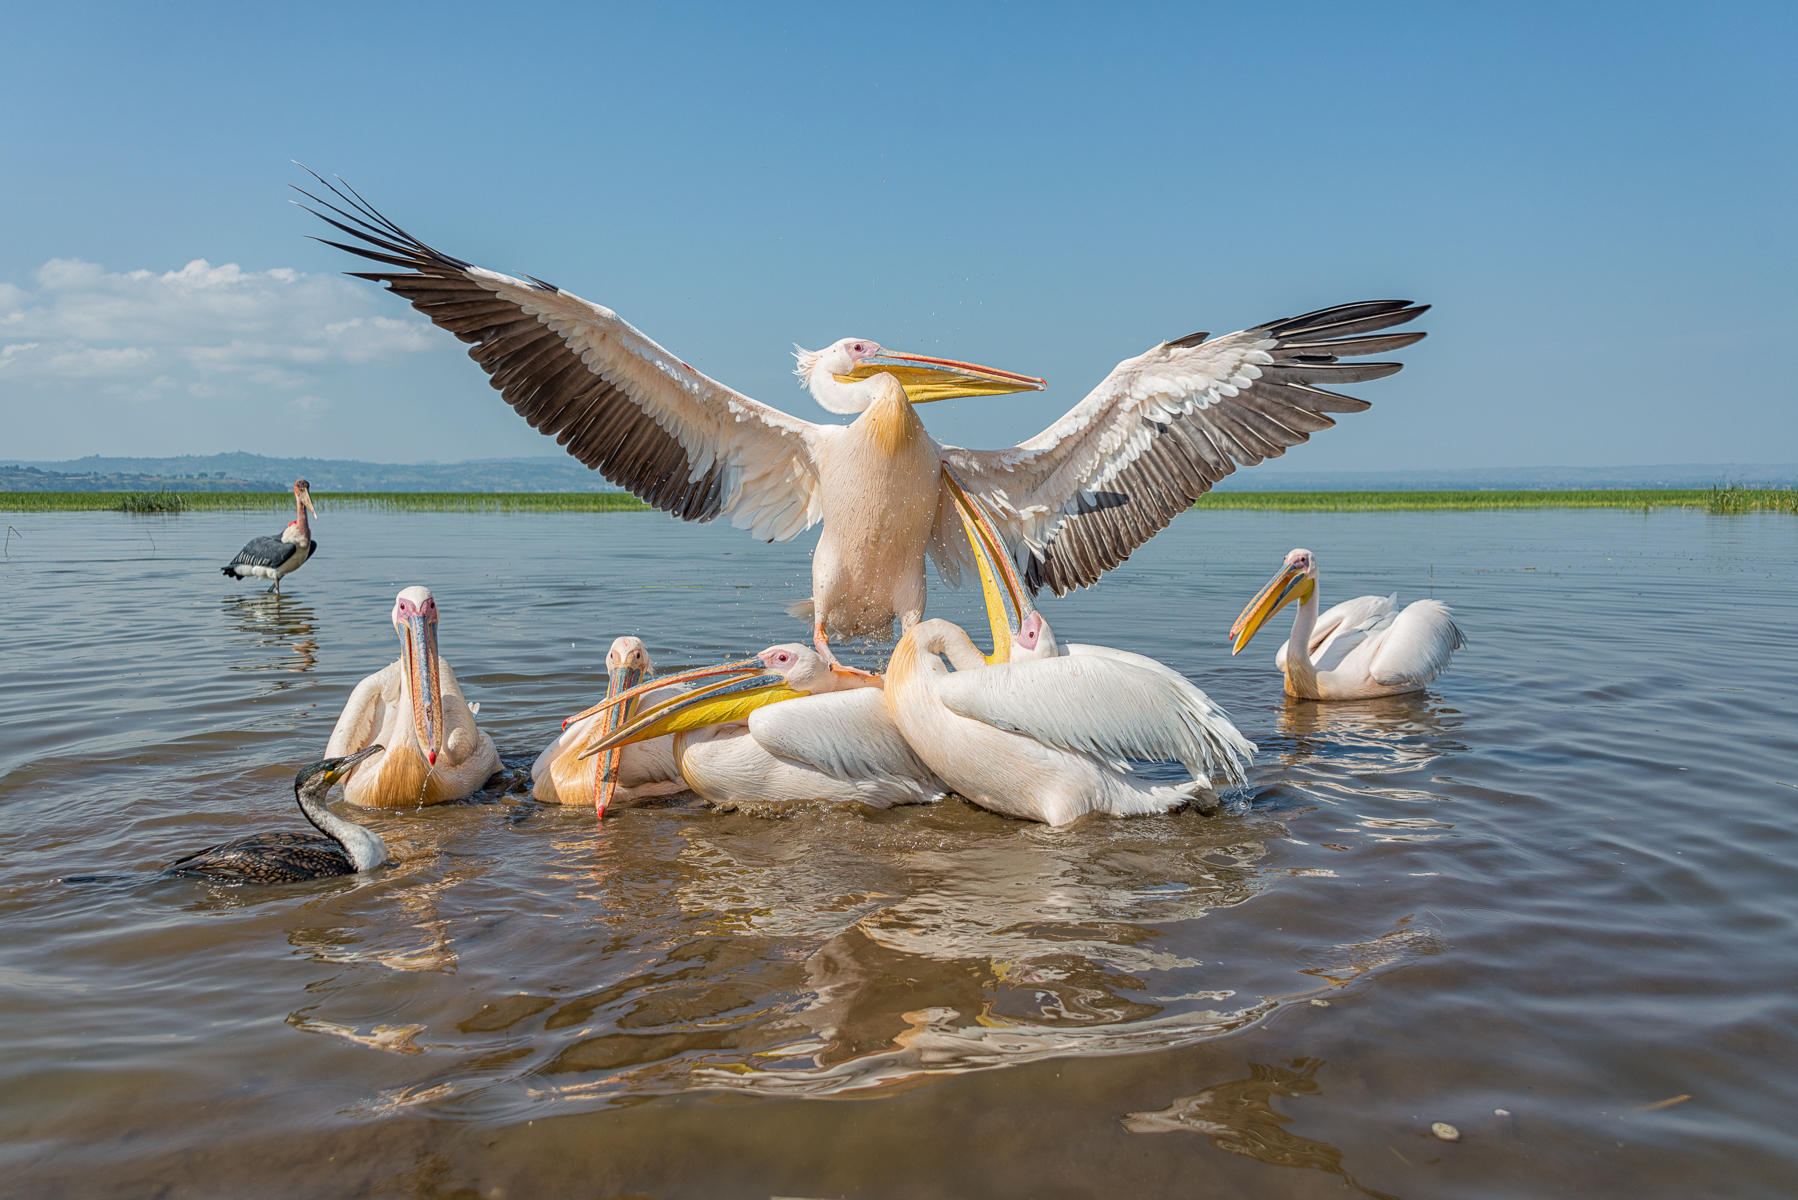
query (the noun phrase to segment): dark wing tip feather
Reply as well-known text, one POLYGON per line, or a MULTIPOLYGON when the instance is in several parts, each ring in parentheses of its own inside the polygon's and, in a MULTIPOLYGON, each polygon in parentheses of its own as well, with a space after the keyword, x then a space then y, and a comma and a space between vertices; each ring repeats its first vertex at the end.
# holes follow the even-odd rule
MULTIPOLYGON (((408 261, 400 264, 422 273, 445 270, 464 271, 472 265, 441 252, 412 235, 367 202, 345 181, 340 188, 302 164, 298 164, 342 204, 333 203, 297 185, 292 185, 294 190, 319 207, 315 208, 296 201, 296 205, 353 237, 396 254, 409 256, 408 261)), ((372 258, 368 251, 332 242, 325 243, 372 258)))
MULTIPOLYGON (((685 520, 708 521, 723 511, 731 467, 718 461, 694 480, 695 459, 675 435, 654 421, 620 385, 606 379, 562 336, 472 275, 470 264, 433 249, 388 219, 345 183, 340 187, 309 171, 340 204, 296 188, 318 207, 300 206, 349 237, 344 242, 316 236, 315 240, 388 269, 346 272, 386 286, 449 333, 470 345, 469 352, 510 406, 541 432, 555 437, 571 455, 652 504, 685 520)), ((527 276, 530 286, 561 295, 561 290, 543 279, 527 276)))
MULTIPOLYGON (((1402 363, 1387 361, 1341 361, 1400 349, 1422 339, 1423 332, 1379 333, 1417 318, 1430 307, 1396 299, 1346 303, 1259 325, 1248 332, 1271 336, 1275 342, 1255 384, 1166 422, 1148 422, 1149 444, 1103 486, 1121 501, 1097 507, 1076 502, 1065 508, 1041 555, 1027 554, 1023 579, 1032 592, 1046 586, 1058 595, 1094 583, 1227 474, 1276 456, 1335 423, 1328 414, 1365 411, 1371 403, 1318 386, 1367 382, 1401 371, 1402 363)), ((1207 335, 1193 334, 1166 344, 1188 349, 1204 342, 1207 335)))
POLYGON ((1311 311, 1297 316, 1269 322, 1254 329, 1268 331, 1284 337, 1312 327, 1380 317, 1393 318, 1398 314, 1417 307, 1409 300, 1377 300, 1348 303, 1311 311))

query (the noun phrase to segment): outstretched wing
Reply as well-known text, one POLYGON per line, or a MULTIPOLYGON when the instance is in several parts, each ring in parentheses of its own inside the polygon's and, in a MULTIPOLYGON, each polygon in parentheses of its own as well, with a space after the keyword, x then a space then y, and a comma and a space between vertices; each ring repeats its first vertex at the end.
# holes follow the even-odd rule
POLYGON ((840 692, 829 692, 774 704, 755 710, 749 717, 749 731, 757 743, 773 755, 801 762, 837 779, 850 783, 871 779, 924 780, 933 775, 900 734, 887 713, 881 689, 861 688, 840 692))
POLYGON ((278 567, 292 557, 298 548, 297 544, 284 541, 278 537, 264 536, 252 539, 226 567, 245 566, 278 567))
MULTIPOLYGON (((1349 303, 1208 340, 1201 333, 1165 343, 1118 365, 1084 400, 1043 433, 1011 449, 983 451, 946 447, 945 458, 968 489, 986 501, 1010 544, 1028 587, 1061 593, 1092 584, 1239 465, 1255 465, 1335 424, 1328 414, 1363 411, 1369 403, 1327 389, 1384 377, 1402 369, 1398 362, 1345 362, 1341 359, 1398 350, 1426 336, 1421 332, 1380 334, 1423 313, 1428 307, 1397 300, 1349 303)), ((935 549, 940 561, 952 543, 935 549)))
POLYGON ((1080 654, 1048 659, 998 664, 952 673, 937 684, 942 702, 957 714, 1120 766, 1127 760, 1179 761, 1195 776, 1211 784, 1240 783, 1254 748, 1200 689, 1173 673, 1150 671, 1111 656, 1080 654))
POLYGON ((508 403, 541 432, 554 436, 573 456, 647 502, 684 520, 707 521, 721 515, 764 540, 787 540, 821 519, 822 509, 812 448, 812 424, 755 401, 693 369, 612 312, 537 279, 517 279, 454 259, 417 240, 360 199, 320 179, 343 207, 296 188, 319 207, 310 211, 357 241, 320 241, 383 265, 383 270, 350 273, 382 283, 462 341, 508 403))

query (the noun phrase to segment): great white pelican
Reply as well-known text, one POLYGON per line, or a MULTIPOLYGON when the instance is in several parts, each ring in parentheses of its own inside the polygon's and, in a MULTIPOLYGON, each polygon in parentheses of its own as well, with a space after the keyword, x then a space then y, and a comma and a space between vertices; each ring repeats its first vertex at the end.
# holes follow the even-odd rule
POLYGON ((345 795, 353 804, 379 808, 412 807, 462 798, 476 792, 501 766, 493 741, 479 727, 450 666, 437 651, 438 605, 428 588, 413 585, 399 592, 390 616, 403 648, 399 659, 358 683, 332 731, 325 753, 328 758, 351 756, 378 742, 386 749, 352 766, 344 782, 345 795))
POLYGON ((1319 616, 1318 562, 1310 550, 1295 548, 1286 555, 1281 569, 1247 605, 1230 629, 1232 656, 1240 651, 1268 619, 1288 604, 1298 601, 1290 637, 1277 651, 1274 662, 1284 677, 1286 695, 1307 700, 1357 700, 1420 691, 1447 667, 1453 652, 1466 644, 1449 608, 1434 599, 1418 600, 1400 610, 1396 595, 1368 595, 1345 601, 1319 616))
MULTIPOLYGON (((724 721, 747 722, 747 733, 722 734, 755 770, 718 776, 718 794, 739 800, 764 796, 771 764, 792 762, 802 769, 795 790, 807 797, 819 795, 820 775, 835 781, 827 798, 867 799, 867 788, 923 800, 950 789, 977 804, 1007 815, 1061 825, 1093 811, 1118 814, 1162 812, 1189 804, 1215 806, 1217 783, 1238 783, 1253 748, 1199 688, 1156 661, 1105 647, 1073 647, 1061 654, 1008 561, 990 555, 998 535, 977 507, 954 487, 950 493, 979 570, 996 647, 984 655, 960 628, 942 620, 922 621, 903 635, 884 678, 861 680, 792 644, 762 652, 759 670, 696 691, 648 713, 614 737, 619 741, 724 721), (1184 782, 1153 782, 1130 770, 1128 759, 1182 762, 1192 778, 1184 782), (1006 608, 1008 600, 1025 613, 1015 635, 1006 608)), ((676 756, 690 785, 704 794, 708 783, 680 749, 687 732, 676 732, 676 756)))
POLYGON ((924 401, 1040 389, 1041 379, 968 363, 892 351, 870 338, 847 338, 798 355, 800 380, 824 409, 857 418, 847 425, 812 423, 761 403, 701 373, 606 308, 536 278, 501 274, 446 255, 409 234, 348 189, 321 180, 336 202, 305 193, 314 213, 353 239, 329 244, 377 263, 378 270, 352 273, 383 284, 458 338, 515 411, 604 477, 684 521, 724 518, 764 540, 786 540, 821 522, 809 606, 815 647, 830 661, 829 636, 890 636, 894 619, 908 629, 923 617, 927 554, 953 587, 966 560, 939 466, 945 459, 989 510, 1029 590, 1065 591, 1094 583, 1238 465, 1256 465, 1334 424, 1330 414, 1363 411, 1369 404, 1331 389, 1394 374, 1400 362, 1343 360, 1402 349, 1423 332, 1383 332, 1417 318, 1426 308, 1400 299, 1338 305, 1214 338, 1200 332, 1164 342, 1120 363, 1079 403, 1040 434, 1015 446, 988 451, 941 445, 929 436, 913 407, 924 401))
POLYGON ((754 659, 669 677, 669 683, 695 683, 692 691, 645 711, 637 721, 587 751, 603 753, 609 744, 629 750, 644 740, 672 736, 675 763, 689 787, 716 808, 731 808, 747 803, 771 807, 811 801, 852 802, 878 808, 937 801, 947 790, 902 737, 886 711, 879 676, 831 664, 810 648, 792 642, 767 648, 754 659), (701 685, 701 678, 720 675, 726 678, 701 685))
POLYGON ((661 679, 645 690, 638 687, 654 670, 647 648, 639 638, 627 635, 616 638, 607 653, 608 687, 605 701, 565 721, 562 734, 540 754, 532 765, 533 797, 542 803, 571 804, 593 803, 597 815, 603 817, 611 802, 630 803, 689 791, 675 764, 671 737, 660 737, 622 746, 595 756, 583 756, 585 750, 608 736, 633 715, 633 704, 650 705, 681 696, 682 690, 661 679), (630 692, 624 704, 608 704, 630 692))
POLYGON ((997 535, 981 506, 962 492, 951 471, 948 483, 981 579, 995 649, 984 655, 961 628, 941 619, 922 622, 902 636, 887 669, 885 694, 889 713, 909 744, 952 789, 972 802, 1003 814, 1060 825, 1091 813, 1123 815, 1163 812, 1188 805, 1215 809, 1219 786, 1240 783, 1255 749, 1205 693, 1169 667, 1147 656, 1096 645, 1060 646, 1007 559, 995 552, 997 535), (1192 778, 1183 783, 1150 781, 1131 769, 1128 760, 1180 762, 1192 778), (1006 608, 1007 602, 1020 618, 1014 632, 1006 608))

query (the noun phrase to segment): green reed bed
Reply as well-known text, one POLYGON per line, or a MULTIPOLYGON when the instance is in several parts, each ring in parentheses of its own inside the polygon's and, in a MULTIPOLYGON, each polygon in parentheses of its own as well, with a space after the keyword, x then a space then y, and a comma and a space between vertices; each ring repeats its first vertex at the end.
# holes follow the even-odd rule
POLYGON ((1464 511, 1555 508, 1607 508, 1624 509, 1685 508, 1717 513, 1764 511, 1798 513, 1798 492, 1788 488, 1753 488, 1730 486, 1705 489, 1643 489, 1308 492, 1212 492, 1199 501, 1202 508, 1266 511, 1464 511))
MULTIPOLYGON (((649 507, 629 494, 603 492, 579 493, 350 492, 321 493, 315 490, 312 497, 321 511, 337 508, 413 511, 538 512, 647 512, 649 507)), ((223 492, 137 493, 99 491, 59 492, 0 492, 0 511, 25 512, 85 511, 160 512, 183 511, 292 511, 292 492, 223 492), (145 497, 171 496, 173 505, 152 508, 145 497)))
MULTIPOLYGON (((1403 511, 1459 511, 1556 508, 1613 508, 1622 509, 1687 508, 1722 514, 1768 511, 1798 514, 1798 489, 1727 486, 1707 489, 1622 489, 1490 491, 1214 492, 1201 499, 1200 507, 1230 510, 1356 512, 1403 511)), ((609 492, 553 493, 372 492, 313 493, 320 508, 362 508, 393 511, 532 512, 642 512, 648 507, 629 494, 609 492)), ((0 511, 25 512, 70 511, 119 511, 145 513, 196 511, 280 511, 292 508, 292 493, 285 492, 0 492, 0 511)))
POLYGON ((115 508, 119 511, 144 514, 174 513, 183 511, 189 506, 181 494, 166 489, 153 492, 139 492, 122 494, 115 508))

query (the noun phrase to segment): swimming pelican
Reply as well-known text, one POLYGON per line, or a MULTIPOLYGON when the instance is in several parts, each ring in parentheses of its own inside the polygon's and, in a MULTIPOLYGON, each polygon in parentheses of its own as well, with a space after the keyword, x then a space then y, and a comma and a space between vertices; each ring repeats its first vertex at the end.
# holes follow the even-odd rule
POLYGON ((317 542, 311 539, 308 515, 317 516, 310 496, 308 481, 302 478, 293 484, 297 516, 278 537, 265 536, 251 539, 230 563, 221 568, 222 575, 236 579, 255 577, 274 580, 270 591, 279 593, 281 580, 304 564, 317 551, 317 542))
POLYGON ((956 792, 974 803, 1006 815, 1062 825, 1089 813, 1128 815, 1165 812, 1190 804, 1213 809, 1219 783, 1239 783, 1254 748, 1216 707, 1190 684, 1106 655, 1077 654, 1033 661, 989 663, 962 629, 937 618, 919 623, 900 638, 886 673, 886 703, 894 722, 921 759, 956 792), (1127 767, 1129 760, 1182 762, 1192 778, 1183 784, 1147 781, 1127 767))
POLYGON ((1381 333, 1426 311, 1407 301, 1370 301, 1331 307, 1213 339, 1191 333, 1121 362, 1086 398, 1039 435, 1016 446, 987 452, 940 445, 926 432, 912 405, 933 400, 1041 389, 1041 379, 955 361, 894 352, 867 338, 844 338, 819 351, 799 351, 798 373, 815 400, 830 412, 858 416, 849 426, 811 423, 756 401, 698 372, 609 310, 534 278, 516 279, 446 256, 403 231, 352 192, 321 180, 341 205, 305 193, 313 213, 356 240, 329 244, 380 264, 380 270, 351 273, 383 284, 471 346, 469 353, 519 414, 607 478, 684 521, 721 517, 765 540, 787 540, 820 521, 824 527, 812 563, 813 644, 830 662, 829 636, 890 636, 895 617, 907 629, 923 617, 927 551, 951 587, 958 583, 964 559, 939 465, 945 457, 993 513, 1031 591, 1091 585, 1238 465, 1256 465, 1335 423, 1328 414, 1365 410, 1368 403, 1325 389, 1392 375, 1401 363, 1339 361, 1403 348, 1423 333, 1381 333))
POLYGON ((1359 597, 1337 605, 1319 617, 1317 561, 1311 551, 1297 547, 1286 555, 1281 569, 1244 609, 1230 629, 1233 656, 1240 651, 1267 620, 1288 603, 1298 600, 1290 638, 1277 651, 1274 662, 1284 675, 1286 695, 1308 700, 1355 700, 1419 691, 1447 667, 1453 652, 1466 644, 1449 608, 1434 599, 1419 600, 1400 610, 1396 595, 1359 597), (1291 652, 1295 644, 1305 651, 1296 655, 1291 652))
POLYGON ((831 664, 810 648, 791 642, 766 649, 753 659, 671 677, 670 682, 696 682, 705 675, 728 675, 724 681, 702 685, 646 712, 607 741, 629 748, 634 739, 672 735, 675 761, 688 786, 715 807, 732 808, 742 803, 785 804, 809 801, 854 802, 877 808, 933 802, 947 790, 901 736, 885 709, 879 676, 831 664))
POLYGON ((353 768, 344 785, 346 798, 360 806, 384 808, 432 804, 464 797, 479 789, 501 767, 492 739, 480 729, 448 663, 437 652, 438 607, 429 589, 413 585, 397 594, 391 620, 402 641, 402 657, 358 683, 332 731, 325 753, 329 757, 349 755, 377 741, 388 747, 383 753, 353 768))
MULTIPOLYGON (((561 735, 538 756, 532 767, 533 797, 543 803, 570 804, 593 803, 600 817, 614 799, 627 803, 684 792, 689 789, 676 766, 671 737, 660 737, 617 748, 614 752, 583 759, 582 752, 630 719, 633 704, 650 705, 682 695, 678 687, 659 686, 616 706, 597 705, 567 722, 561 735)), ((607 655, 609 701, 636 687, 654 669, 645 644, 635 636, 621 636, 612 643, 607 655)))
POLYGON ((389 855, 381 837, 360 825, 331 813, 323 804, 329 789, 359 762, 383 750, 376 744, 345 758, 328 758, 300 770, 294 779, 295 798, 305 818, 325 836, 285 832, 261 833, 235 839, 181 858, 164 870, 163 874, 201 876, 227 883, 286 883, 359 873, 384 864, 389 855))
POLYGON ((997 553, 998 537, 980 505, 964 494, 950 473, 951 492, 979 572, 995 644, 992 655, 982 655, 962 629, 944 620, 924 621, 903 636, 887 670, 885 700, 894 722, 919 755, 952 789, 976 804, 1009 815, 1062 825, 1092 811, 1123 815, 1165 811, 1191 803, 1214 808, 1217 779, 1238 784, 1254 748, 1202 691, 1172 669, 1145 656, 1101 646, 1074 645, 1062 650, 1006 558, 997 553), (1127 759, 1181 762, 1193 777, 1187 784, 1150 783, 1128 770, 1127 759), (1000 587, 1022 617, 1017 633, 1011 631, 1000 587))

